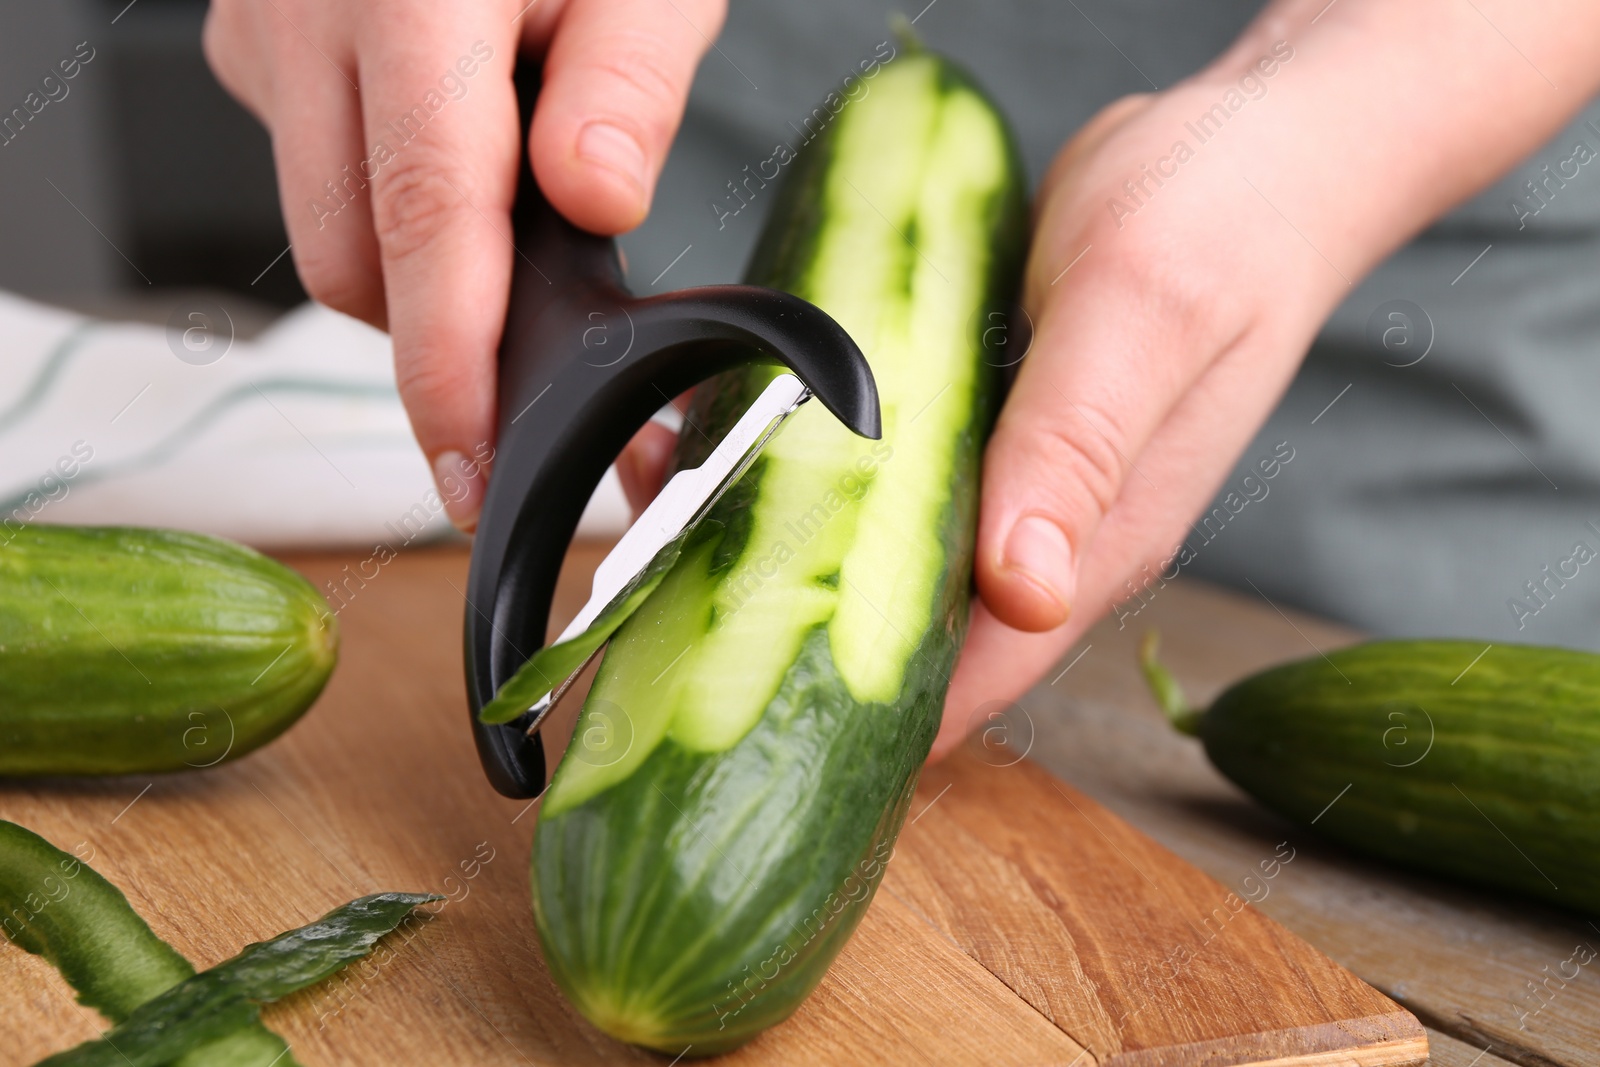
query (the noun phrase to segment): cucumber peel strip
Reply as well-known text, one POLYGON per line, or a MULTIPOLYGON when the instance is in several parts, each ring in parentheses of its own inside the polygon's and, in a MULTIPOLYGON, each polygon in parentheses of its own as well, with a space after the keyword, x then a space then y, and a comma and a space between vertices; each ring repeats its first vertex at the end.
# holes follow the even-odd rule
POLYGON ((512 722, 583 667, 590 658, 655 590, 680 557, 688 530, 663 548, 643 571, 632 579, 601 611, 590 626, 575 637, 542 648, 531 657, 500 687, 495 696, 479 711, 479 721, 489 725, 512 722))
MULTIPOLYGON (((0 916, 7 939, 52 964, 86 1007, 93 1008, 113 1024, 121 1022, 141 1004, 196 973, 193 967, 170 945, 155 935, 119 889, 84 862, 20 825, 0 819, 0 916)), ((170 1064, 174 1067, 300 1067, 282 1037, 253 1020, 170 1064)))
POLYGON ((262 1005, 314 985, 368 954, 378 940, 395 929, 420 904, 444 899, 434 894, 382 893, 359 898, 328 913, 318 921, 284 933, 268 941, 251 944, 233 958, 188 979, 143 1004, 101 1037, 38 1062, 37 1067, 158 1067, 257 1020, 262 1005))
POLYGON ((1159 634, 1154 629, 1143 634, 1138 654, 1139 666, 1146 683, 1157 703, 1175 729, 1191 736, 1198 736, 1203 712, 1190 707, 1179 684, 1166 668, 1158 661, 1159 634))

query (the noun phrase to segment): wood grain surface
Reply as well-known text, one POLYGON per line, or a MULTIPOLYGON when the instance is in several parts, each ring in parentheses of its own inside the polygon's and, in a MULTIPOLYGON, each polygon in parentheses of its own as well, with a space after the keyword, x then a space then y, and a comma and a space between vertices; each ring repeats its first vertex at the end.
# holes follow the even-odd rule
POLYGON ((1095 1063, 1128 1067, 1255 1063, 1410 1063, 1428 1055, 1423 1030, 1408 1013, 1247 904, 1249 897, 1288 867, 1270 852, 1232 888, 1220 884, 1106 811, 1097 803, 1005 749, 973 746, 928 771, 918 788, 923 804, 899 844, 885 884, 1017 994, 1089 1049, 1095 1063))
MULTIPOLYGON (((666 1063, 603 1037, 566 1006, 541 964, 529 906, 526 866, 537 809, 493 794, 479 772, 466 721, 460 655, 464 551, 408 551, 361 585, 339 614, 345 635, 342 663, 320 704, 277 744, 234 763, 182 776, 14 783, 0 787, 0 812, 70 849, 79 844, 155 929, 202 968, 359 894, 394 888, 446 895, 439 915, 373 965, 268 1008, 266 1018, 306 1065, 666 1063)), ((1244 900, 1259 896, 1270 911, 1307 866, 1303 844, 1286 861, 1273 834, 1254 840, 1212 878, 1180 860, 1087 795, 1018 759, 1018 750, 977 745, 927 774, 886 882, 859 931, 819 989, 792 1019, 726 1059, 731 1063, 1171 1065, 1415 1063, 1427 1054, 1424 1034, 1412 1018, 1244 900)), ((49 965, 10 948, 0 953, 0 1064, 24 1064, 100 1032, 102 1021, 78 1005, 49 965)), ((577 546, 556 610, 557 625, 577 609, 599 549, 577 546)), ((351 557, 294 560, 319 585, 343 576, 351 557)), ((1034 748, 1060 756, 1037 730, 1034 748)))
POLYGON ((1173 732, 1148 695, 1135 665, 1136 643, 1147 628, 1160 631, 1163 660, 1185 686, 1191 701, 1201 707, 1227 685, 1268 665, 1316 655, 1360 639, 1357 633, 1256 597, 1182 579, 1163 585, 1131 619, 1104 621, 1062 660, 1072 669, 1054 674, 1015 705, 1007 717, 1010 734, 1032 759, 1095 798, 1136 827, 1224 882, 1287 839, 1300 852, 1258 907, 1412 1011, 1428 1027, 1456 1039, 1434 1052, 1442 1063, 1491 1067, 1497 1058, 1527 1067, 1593 1067, 1600 1064, 1600 975, 1592 965, 1551 995, 1537 996, 1528 985, 1546 979, 1581 943, 1600 950, 1600 927, 1588 919, 1513 896, 1471 889, 1374 862, 1294 826, 1257 805, 1209 766, 1198 742, 1173 732))

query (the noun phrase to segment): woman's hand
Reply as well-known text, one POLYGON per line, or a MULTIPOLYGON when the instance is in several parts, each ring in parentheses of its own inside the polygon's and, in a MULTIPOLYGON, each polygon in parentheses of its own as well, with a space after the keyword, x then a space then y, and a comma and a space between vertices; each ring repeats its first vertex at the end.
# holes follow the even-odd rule
POLYGON ((1210 499, 1283 391, 1321 324, 1358 279, 1398 245, 1551 136, 1595 90, 1600 60, 1600 13, 1575 2, 1535 14, 1509 3, 1289 0, 1271 5, 1230 51, 1197 77, 1156 95, 1124 99, 1105 110, 1064 148, 1040 190, 1024 296, 1036 333, 987 450, 975 574, 981 597, 934 748, 935 759, 1038 680, 1109 607, 1172 560, 1191 520, 1210 499))
POLYGON ((264 122, 272 133, 283 209, 299 276, 313 298, 392 332, 401 395, 454 523, 469 530, 476 522, 495 433, 495 357, 505 314, 513 255, 509 217, 524 138, 542 189, 553 206, 578 226, 604 235, 627 231, 642 220, 681 116, 695 66, 721 27, 726 0, 405 0, 332 3, 322 0, 213 0, 204 34, 205 52, 220 81, 264 122), (530 132, 520 129, 511 77, 519 46, 545 54, 544 86, 530 132))

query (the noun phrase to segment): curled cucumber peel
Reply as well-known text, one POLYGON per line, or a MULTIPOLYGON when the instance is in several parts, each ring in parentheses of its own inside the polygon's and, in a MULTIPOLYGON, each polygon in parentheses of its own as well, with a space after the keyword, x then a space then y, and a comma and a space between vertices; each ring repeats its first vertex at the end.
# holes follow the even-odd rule
POLYGON ((188 979, 143 1004, 102 1037, 41 1061, 36 1067, 161 1067, 183 1056, 194 1056, 214 1041, 255 1022, 262 1005, 312 986, 368 954, 377 941, 400 925, 418 904, 443 899, 437 895, 385 893, 361 898, 332 911, 318 921, 249 946, 233 958, 188 979))
POLYGON ((260 1006, 317 983, 369 953, 379 939, 401 925, 417 905, 443 898, 427 894, 382 893, 358 899, 331 912, 318 921, 245 948, 239 955, 200 974, 170 945, 155 935, 118 889, 76 856, 65 852, 24 827, 0 819, 0 926, 8 940, 54 964, 84 1005, 95 1009, 114 1024, 104 1036, 43 1060, 37 1067, 83 1067, 99 1063, 126 1067, 298 1067, 286 1042, 259 1022, 260 1006))
MULTIPOLYGON (((63 851, 24 827, 0 819, 0 923, 7 940, 53 964, 76 993, 78 1001, 116 1024, 128 1018, 139 1006, 196 974, 185 958, 153 932, 118 889, 76 856, 63 851)), ((284 1040, 253 1019, 173 1062, 176 1067, 298 1067, 284 1040)))

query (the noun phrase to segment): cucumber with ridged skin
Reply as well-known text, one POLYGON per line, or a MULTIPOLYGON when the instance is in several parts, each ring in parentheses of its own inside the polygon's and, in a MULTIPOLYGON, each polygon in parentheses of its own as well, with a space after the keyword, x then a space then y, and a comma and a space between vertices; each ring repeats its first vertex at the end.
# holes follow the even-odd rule
POLYGON ((1600 656, 1567 649, 1451 640, 1400 640, 1367 643, 1263 671, 1228 688, 1203 712, 1188 710, 1174 682, 1154 660, 1154 640, 1147 636, 1142 658, 1151 687, 1177 727, 1202 739, 1209 758, 1222 773, 1271 809, 1355 849, 1411 868, 1538 897, 1584 913, 1600 912, 1600 656))
MULTIPOLYGON (((946 60, 916 50, 887 65, 792 162, 747 277, 806 297, 836 317, 869 357, 879 391, 885 435, 878 443, 857 438, 814 403, 796 413, 690 538, 677 565, 613 638, 542 808, 532 861, 534 906, 545 957, 560 988, 607 1034, 670 1054, 707 1055, 735 1047, 791 1014, 819 981, 871 902, 936 730, 967 620, 981 450, 1001 396, 1000 363, 982 337, 1014 295, 1025 244, 1025 179, 1007 128, 984 96, 946 60)), ((775 372, 735 370, 698 390, 680 441, 679 466, 697 463, 775 372)))
MULTIPOLYGON (((25 827, 0 819, 0 926, 9 942, 52 963, 78 995, 79 1002, 99 1012, 113 1023, 121 1023, 143 1004, 194 976, 196 970, 183 956, 153 933, 120 891, 78 857, 62 851, 25 827)), ((298 1067, 284 1040, 257 1021, 241 1026, 172 1062, 174 1067, 298 1067)))
POLYGON ((86 775, 164 772, 211 766, 258 748, 287 729, 315 701, 336 662, 338 639, 337 622, 316 590, 294 571, 243 546, 198 534, 141 528, 30 526, 0 549, 0 775, 86 775))

